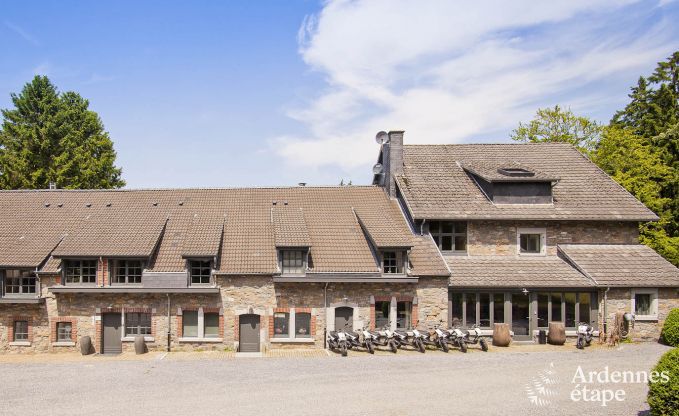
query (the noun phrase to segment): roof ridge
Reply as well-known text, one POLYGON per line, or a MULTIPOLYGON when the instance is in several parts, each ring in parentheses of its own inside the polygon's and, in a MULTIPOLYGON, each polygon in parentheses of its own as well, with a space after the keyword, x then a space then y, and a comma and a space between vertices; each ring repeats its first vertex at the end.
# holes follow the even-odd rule
POLYGON ((153 191, 200 191, 223 190, 273 190, 278 189, 282 190, 295 189, 325 189, 380 188, 375 185, 353 185, 347 186, 333 185, 291 186, 264 186, 220 187, 198 187, 176 188, 131 188, 109 189, 24 189, 0 190, 0 193, 56 193, 65 192, 69 193, 90 192, 104 193, 105 192, 130 192, 153 191))

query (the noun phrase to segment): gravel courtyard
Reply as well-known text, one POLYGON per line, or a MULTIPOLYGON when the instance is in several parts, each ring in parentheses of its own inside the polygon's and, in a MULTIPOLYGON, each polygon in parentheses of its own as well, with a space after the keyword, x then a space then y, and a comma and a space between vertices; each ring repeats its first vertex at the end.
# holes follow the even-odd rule
POLYGON ((647 385, 643 383, 589 383, 583 396, 580 385, 576 394, 577 402, 571 399, 578 383, 571 383, 579 365, 584 372, 597 371, 648 371, 667 348, 656 344, 638 344, 615 348, 594 347, 581 352, 569 345, 557 351, 519 347, 501 351, 494 349, 487 353, 472 350, 466 355, 452 349, 448 354, 435 351, 375 355, 353 352, 346 359, 334 355, 293 358, 237 358, 206 354, 184 359, 181 354, 159 354, 140 359, 118 360, 107 357, 91 357, 70 361, 30 359, 0 361, 0 415, 156 415, 161 414, 186 415, 320 415, 381 415, 526 414, 543 415, 584 413, 627 415, 645 414, 647 385), (624 401, 583 401, 584 397, 592 398, 592 390, 599 392, 599 398, 606 397, 606 391, 624 390, 624 401))

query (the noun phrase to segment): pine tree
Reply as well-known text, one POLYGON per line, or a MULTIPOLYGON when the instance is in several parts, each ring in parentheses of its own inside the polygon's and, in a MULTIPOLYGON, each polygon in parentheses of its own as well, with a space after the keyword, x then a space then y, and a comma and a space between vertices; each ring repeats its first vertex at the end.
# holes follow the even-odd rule
POLYGON ((3 121, 0 130, 0 189, 47 189, 50 183, 55 183, 57 187, 71 189, 103 189, 123 187, 125 183, 121 178, 121 169, 114 165, 116 156, 112 142, 98 115, 89 109, 89 102, 75 92, 60 93, 46 76, 37 76, 25 85, 20 94, 10 95, 15 108, 2 110, 3 121))

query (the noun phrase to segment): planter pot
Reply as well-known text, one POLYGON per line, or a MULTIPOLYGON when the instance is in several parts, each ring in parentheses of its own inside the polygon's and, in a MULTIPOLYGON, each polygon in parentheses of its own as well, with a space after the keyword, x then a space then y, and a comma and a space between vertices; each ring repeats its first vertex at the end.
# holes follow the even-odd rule
POLYGON ((135 353, 138 355, 146 352, 146 346, 144 336, 140 335, 137 335, 134 340, 135 353))
POLYGON ((88 355, 91 353, 92 349, 92 344, 90 336, 84 336, 80 338, 80 350, 82 355, 88 355))
POLYGON ((495 323, 493 329, 493 346, 507 347, 511 342, 511 337, 509 327, 509 325, 505 323, 495 323))
POLYGON ((548 328, 548 343, 552 345, 562 345, 565 343, 566 339, 565 331, 565 327, 563 322, 550 322, 548 328))

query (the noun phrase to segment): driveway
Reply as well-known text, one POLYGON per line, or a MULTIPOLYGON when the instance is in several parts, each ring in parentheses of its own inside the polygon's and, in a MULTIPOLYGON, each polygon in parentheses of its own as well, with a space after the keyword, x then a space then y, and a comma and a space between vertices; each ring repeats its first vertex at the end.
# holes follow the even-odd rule
POLYGON ((598 382, 595 375, 592 383, 577 383, 594 371, 601 377, 607 371, 609 378, 614 371, 631 371, 636 378, 638 371, 649 371, 667 348, 657 344, 640 344, 609 348, 593 348, 580 351, 571 346, 543 352, 520 348, 463 354, 455 350, 445 354, 441 352, 385 354, 371 355, 352 351, 347 359, 333 355, 290 358, 226 358, 205 354, 203 359, 182 359, 180 355, 158 354, 144 360, 117 360, 100 357, 68 362, 32 362, 28 360, 0 363, 0 415, 136 415, 174 414, 227 415, 355 415, 378 414, 382 415, 523 414, 542 415, 595 413, 600 414, 635 415, 648 409, 645 400, 648 385, 636 381, 625 383, 598 382), (608 397, 615 394, 621 401, 608 397))

